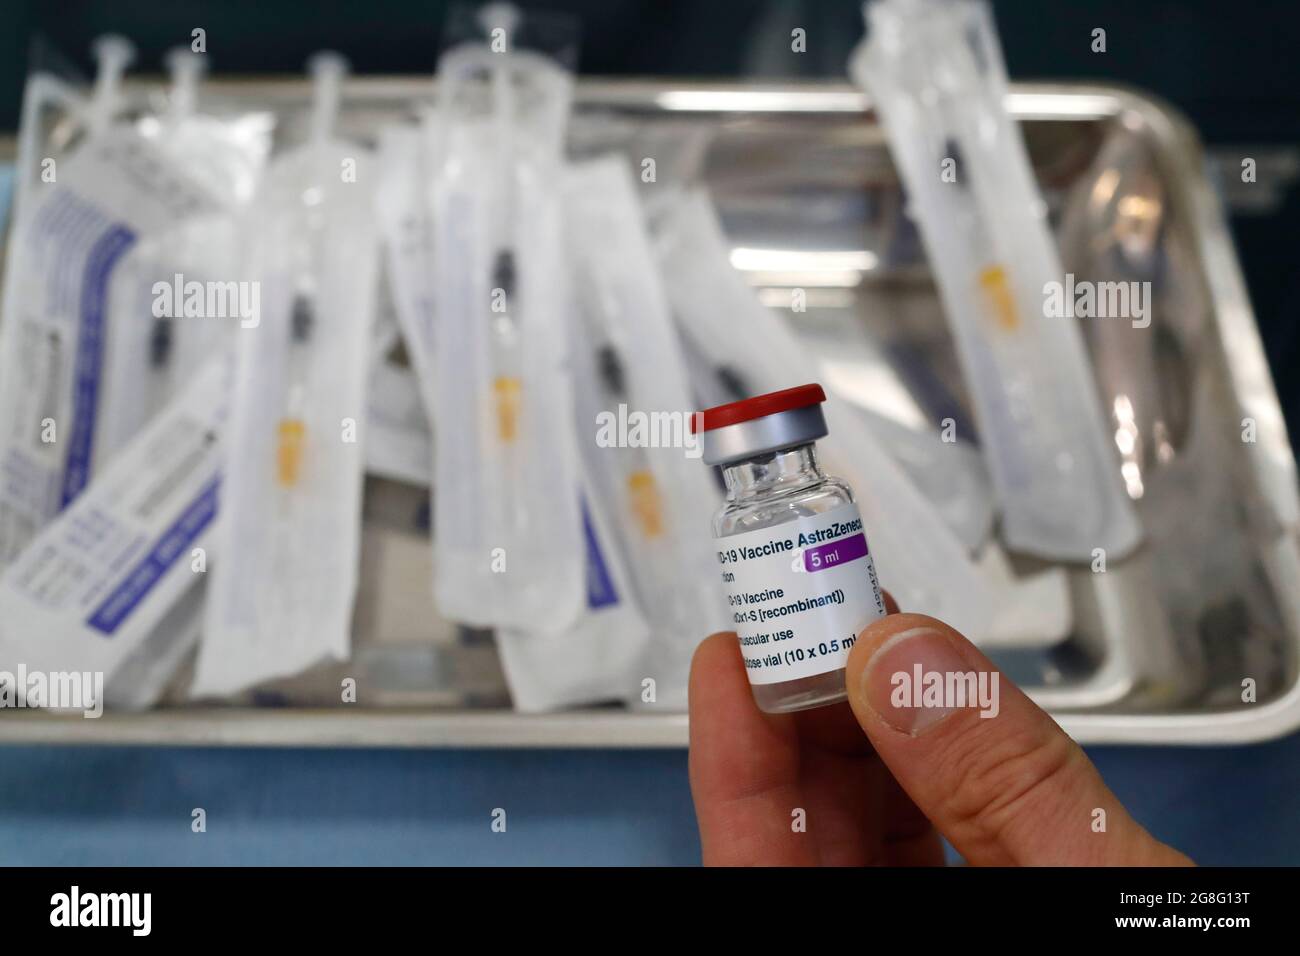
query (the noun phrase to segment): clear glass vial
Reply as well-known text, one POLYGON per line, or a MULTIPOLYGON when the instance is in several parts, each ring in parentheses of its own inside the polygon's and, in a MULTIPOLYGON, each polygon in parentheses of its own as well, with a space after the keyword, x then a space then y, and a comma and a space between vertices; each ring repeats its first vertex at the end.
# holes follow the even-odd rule
MULTIPOLYGON (((815 527, 807 521, 834 510, 856 516, 853 493, 846 483, 821 471, 814 441, 828 434, 820 406, 826 397, 820 385, 807 385, 709 409, 697 423, 702 432, 704 461, 722 467, 728 498, 712 521, 721 561, 728 552, 727 539, 796 522, 815 527)), ((768 683, 750 682, 757 704, 766 713, 786 713, 835 703, 846 698, 844 664, 847 646, 837 656, 840 665, 824 672, 768 683)), ((852 582, 846 589, 850 604, 858 602, 853 633, 883 612, 878 587, 863 541, 866 564, 847 571, 852 582)), ((783 558, 774 571, 771 561, 759 579, 763 584, 788 582, 818 575, 784 575, 790 562, 783 558)), ((729 599, 736 608, 735 585, 729 585, 729 599)), ((729 580, 724 562, 723 583, 729 580)))

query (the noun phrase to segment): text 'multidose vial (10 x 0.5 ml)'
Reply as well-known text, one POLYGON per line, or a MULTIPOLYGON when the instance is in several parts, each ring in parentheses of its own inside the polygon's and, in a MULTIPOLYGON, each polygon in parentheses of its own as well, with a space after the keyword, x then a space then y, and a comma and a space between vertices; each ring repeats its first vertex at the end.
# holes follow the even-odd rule
POLYGON ((821 471, 814 442, 828 434, 820 404, 827 400, 821 385, 809 384, 711 408, 698 415, 705 463, 723 467, 728 499, 712 521, 720 569, 754 698, 764 712, 783 713, 817 707, 846 699, 844 664, 860 630, 886 612, 858 509, 848 484, 821 471))

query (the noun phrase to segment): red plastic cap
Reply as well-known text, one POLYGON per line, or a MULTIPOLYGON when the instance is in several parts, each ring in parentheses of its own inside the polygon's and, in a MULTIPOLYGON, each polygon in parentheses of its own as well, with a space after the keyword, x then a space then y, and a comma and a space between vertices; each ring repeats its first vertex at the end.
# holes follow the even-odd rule
POLYGON ((707 409, 702 412, 702 428, 696 427, 700 422, 700 416, 691 416, 691 432, 708 431, 826 402, 826 395, 821 385, 813 383, 769 393, 707 409))

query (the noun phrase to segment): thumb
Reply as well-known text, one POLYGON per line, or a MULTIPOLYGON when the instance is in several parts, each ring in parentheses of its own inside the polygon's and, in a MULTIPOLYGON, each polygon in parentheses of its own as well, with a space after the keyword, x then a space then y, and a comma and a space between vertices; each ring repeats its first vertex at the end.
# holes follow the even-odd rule
POLYGON ((876 621, 861 633, 847 663, 846 680, 852 710, 885 764, 916 805, 971 864, 982 865, 1189 865, 1190 859, 1154 839, 1126 812, 1083 752, 1050 717, 1001 674, 965 637, 936 619, 917 614, 894 614, 876 621))

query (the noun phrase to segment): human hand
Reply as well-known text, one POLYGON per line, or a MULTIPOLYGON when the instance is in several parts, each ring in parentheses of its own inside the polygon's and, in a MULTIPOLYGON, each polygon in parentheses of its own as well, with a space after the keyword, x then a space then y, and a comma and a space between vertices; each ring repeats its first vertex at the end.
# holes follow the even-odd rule
POLYGON ((887 597, 891 613, 860 633, 846 665, 847 703, 786 715, 765 715, 755 706, 734 632, 713 634, 695 652, 690 681, 690 778, 706 865, 938 865, 944 862, 940 833, 973 865, 1191 865, 1189 858, 1155 839, 1128 815, 1079 746, 961 635, 935 618, 899 612, 887 597), (918 662, 925 672, 983 672, 996 692, 996 716, 981 717, 978 707, 893 707, 894 674, 912 674, 918 662))

